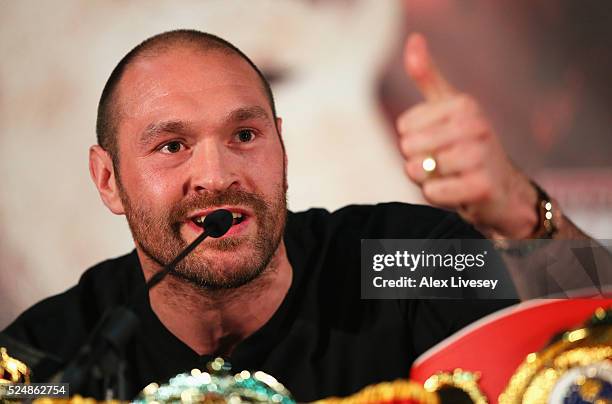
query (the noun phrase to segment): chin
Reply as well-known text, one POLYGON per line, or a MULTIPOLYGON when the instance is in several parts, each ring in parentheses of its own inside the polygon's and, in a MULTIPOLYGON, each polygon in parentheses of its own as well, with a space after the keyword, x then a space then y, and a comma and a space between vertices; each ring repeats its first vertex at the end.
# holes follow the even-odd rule
POLYGON ((184 262, 177 267, 177 271, 185 278, 189 280, 198 280, 205 284, 210 283, 234 283, 244 279, 253 280, 263 273, 270 262, 271 258, 261 257, 257 250, 244 245, 228 249, 228 250, 218 249, 199 252, 186 258, 184 262))
POLYGON ((212 267, 188 268, 190 269, 182 268, 176 272, 175 276, 180 279, 187 282, 192 285, 205 290, 223 290, 239 288, 253 281, 262 275, 266 268, 249 268, 213 265, 212 267))

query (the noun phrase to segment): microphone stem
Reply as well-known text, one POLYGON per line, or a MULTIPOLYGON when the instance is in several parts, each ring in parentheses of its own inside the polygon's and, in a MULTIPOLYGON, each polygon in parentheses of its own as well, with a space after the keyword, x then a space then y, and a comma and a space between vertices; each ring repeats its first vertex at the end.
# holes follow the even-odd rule
POLYGON ((179 262, 181 261, 194 249, 205 239, 210 235, 205 231, 204 231, 190 244, 178 255, 167 265, 153 276, 149 280, 146 284, 146 288, 147 292, 149 291, 166 277, 168 273, 172 271, 179 262))

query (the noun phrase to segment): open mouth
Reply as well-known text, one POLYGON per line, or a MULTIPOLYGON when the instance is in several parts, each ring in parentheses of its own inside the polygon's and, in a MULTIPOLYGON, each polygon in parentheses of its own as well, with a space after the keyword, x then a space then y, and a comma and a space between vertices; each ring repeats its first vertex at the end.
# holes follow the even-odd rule
MULTIPOLYGON (((232 213, 233 221, 232 226, 242 223, 245 219, 245 217, 242 213, 236 212, 230 212, 232 213)), ((201 215, 203 216, 198 216, 191 219, 193 223, 200 227, 202 227, 204 223, 204 221, 207 215, 201 215)))

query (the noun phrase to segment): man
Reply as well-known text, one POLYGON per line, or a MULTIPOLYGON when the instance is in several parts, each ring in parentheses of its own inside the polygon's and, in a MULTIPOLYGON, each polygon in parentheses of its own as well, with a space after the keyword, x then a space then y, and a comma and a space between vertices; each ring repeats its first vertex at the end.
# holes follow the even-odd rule
MULTIPOLYGON (((151 381, 163 382, 176 373, 203 366, 215 356, 224 356, 238 369, 261 369, 277 377, 301 401, 351 393, 368 384, 407 376, 411 362, 421 352, 463 326, 507 303, 359 300, 359 240, 365 238, 481 238, 472 225, 490 238, 507 239, 578 234, 572 224, 560 217, 553 228, 542 228, 536 207, 539 195, 529 181, 511 165, 474 100, 454 92, 428 57, 425 39, 416 34, 407 43, 406 68, 428 100, 405 113, 398 122, 407 175, 421 186, 424 196, 432 203, 456 209, 469 225, 456 215, 434 208, 396 204, 348 207, 332 213, 317 208, 301 213, 286 212, 287 160, 282 139, 282 120, 277 117, 271 90, 256 66, 240 51, 222 39, 195 31, 175 31, 154 36, 133 49, 115 68, 104 89, 98 109, 98 144, 90 149, 90 173, 104 203, 115 214, 126 215, 137 249, 129 255, 103 262, 85 273, 76 287, 40 303, 24 313, 6 331, 9 335, 67 361, 73 358, 107 308, 127 303, 131 295, 202 232, 199 225, 212 210, 223 208, 233 212, 234 222, 225 237, 203 241, 148 297, 135 302, 141 325, 126 350, 129 393, 134 395, 151 381)), ((100 397, 103 391, 94 389, 85 393, 100 397)))

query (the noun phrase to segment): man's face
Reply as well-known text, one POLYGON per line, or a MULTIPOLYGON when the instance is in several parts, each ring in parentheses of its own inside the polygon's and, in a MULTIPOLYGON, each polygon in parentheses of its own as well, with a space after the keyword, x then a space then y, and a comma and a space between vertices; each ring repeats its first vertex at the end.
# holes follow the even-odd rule
POLYGON ((177 267, 178 276, 198 286, 213 289, 238 287, 257 277, 266 267, 277 249, 283 233, 286 211, 286 187, 284 154, 271 109, 258 76, 248 64, 237 56, 216 51, 203 52, 179 48, 151 56, 140 57, 126 70, 119 86, 119 120, 118 131, 119 165, 116 175, 122 203, 136 244, 140 251, 160 265, 167 264, 203 231, 195 222, 211 211, 220 208, 229 209, 236 217, 234 224, 223 238, 206 240, 177 267))

